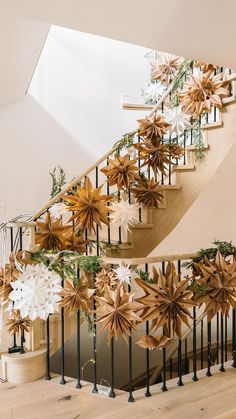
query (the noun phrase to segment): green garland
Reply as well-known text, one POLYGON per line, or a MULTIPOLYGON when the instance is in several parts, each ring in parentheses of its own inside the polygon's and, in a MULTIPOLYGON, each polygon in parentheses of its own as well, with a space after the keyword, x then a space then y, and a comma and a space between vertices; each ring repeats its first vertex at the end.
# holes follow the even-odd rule
POLYGON ((202 263, 206 257, 210 260, 214 259, 217 253, 219 250, 223 257, 231 256, 236 254, 236 249, 232 242, 214 240, 213 243, 215 247, 205 249, 201 249, 197 252, 198 256, 194 257, 190 262, 185 262, 181 265, 186 268, 194 270, 194 263, 202 263))
POLYGON ((66 175, 64 170, 61 166, 57 165, 58 166, 54 167, 53 171, 49 173, 52 179, 52 187, 50 196, 52 198, 58 194, 59 193, 60 193, 63 187, 66 183, 66 175))

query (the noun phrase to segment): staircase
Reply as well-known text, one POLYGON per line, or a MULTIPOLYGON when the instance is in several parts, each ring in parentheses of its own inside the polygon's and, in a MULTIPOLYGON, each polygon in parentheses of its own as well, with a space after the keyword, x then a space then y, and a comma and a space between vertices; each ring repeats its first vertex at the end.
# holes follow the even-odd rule
MULTIPOLYGON (((51 315, 47 322, 46 330, 43 322, 34 323, 33 332, 37 330, 38 340, 36 346, 29 345, 29 352, 25 354, 2 355, 3 378, 16 383, 31 381, 40 377, 45 373, 45 354, 47 358, 47 378, 50 379, 50 356, 55 355, 55 360, 61 359, 62 382, 65 378, 65 351, 73 348, 74 354, 73 362, 84 363, 90 355, 94 361, 91 372, 91 381, 94 381, 94 392, 97 392, 98 377, 107 380, 114 393, 114 379, 118 388, 123 388, 129 392, 129 402, 134 398, 133 385, 136 389, 146 386, 146 397, 153 391, 150 385, 162 382, 162 389, 165 393, 168 386, 167 379, 179 378, 178 385, 183 386, 182 377, 192 370, 196 380, 198 370, 206 367, 211 374, 212 364, 221 362, 221 368, 232 355, 235 361, 235 328, 231 328, 231 336, 229 332, 231 324, 235 319, 234 311, 228 323, 219 324, 219 315, 212 325, 213 331, 210 338, 216 342, 209 345, 209 331, 206 324, 204 331, 202 313, 200 309, 199 320, 195 318, 190 331, 181 341, 176 340, 168 351, 160 351, 154 355, 148 350, 144 351, 134 345, 141 335, 148 332, 148 324, 141 326, 138 332, 133 333, 128 343, 128 351, 126 344, 119 342, 108 348, 107 341, 96 333, 94 337, 88 336, 82 325, 81 344, 76 346, 80 332, 80 324, 75 316, 70 317, 60 313, 51 315), (114 350, 116 354, 117 365, 122 365, 129 360, 128 367, 121 370, 120 383, 115 375, 114 360, 114 350), (97 361, 100 355, 104 363, 97 372, 97 361), (132 363, 138 364, 134 377, 132 369, 132 363), (182 355, 182 345, 186 349, 182 355), (197 342, 197 325, 199 337, 197 342)), ((183 158, 170 164, 165 175, 157 175, 149 171, 149 177, 155 177, 159 181, 163 199, 156 209, 139 208, 139 222, 130 227, 130 231, 123 233, 121 229, 111 226, 103 226, 101 231, 96 227, 96 234, 85 232, 85 238, 95 243, 91 254, 100 255, 100 243, 106 243, 103 263, 111 267, 123 261, 132 266, 138 266, 150 273, 154 265, 164 272, 167 261, 174 261, 181 272, 181 262, 191 259, 194 255, 177 255, 148 258, 148 254, 171 232, 202 191, 223 161, 235 141, 236 111, 236 72, 227 76, 231 84, 230 95, 223 100, 223 107, 218 114, 214 108, 209 117, 200 118, 200 126, 204 136, 204 159, 196 160, 196 147, 192 141, 192 134, 185 138, 183 158), (118 245, 118 254, 113 250, 118 245)), ((46 213, 55 202, 60 202, 65 194, 89 177, 95 187, 102 185, 104 193, 120 197, 116 187, 110 187, 107 183, 107 177, 99 170, 108 164, 108 160, 118 150, 116 146, 84 173, 79 176, 62 191, 35 213, 31 223, 9 225, 10 233, 15 229, 20 238, 18 242, 20 249, 33 249, 35 244, 34 232, 37 220, 46 213), (23 239, 24 233, 28 228, 31 232, 31 243, 24 246, 23 239)), ((172 86, 155 106, 155 110, 163 110, 166 101, 170 100, 172 86)), ((132 204, 133 198, 128 190, 127 196, 132 204)), ((78 389, 81 378, 78 376, 78 389)), ((141 140, 137 136, 136 143, 141 140)))

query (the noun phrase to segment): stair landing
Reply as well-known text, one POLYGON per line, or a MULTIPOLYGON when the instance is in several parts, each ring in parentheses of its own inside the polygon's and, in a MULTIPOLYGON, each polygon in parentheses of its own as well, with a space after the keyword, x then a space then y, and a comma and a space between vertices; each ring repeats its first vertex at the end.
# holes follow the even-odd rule
POLYGON ((167 382, 168 392, 162 393, 159 384, 151 387, 152 397, 147 399, 143 396, 144 390, 134 391, 135 403, 127 403, 127 393, 118 391, 115 400, 103 395, 91 393, 91 383, 86 383, 81 390, 75 389, 76 381, 68 377, 66 385, 59 385, 60 380, 58 376, 53 377, 51 381, 40 380, 30 383, 15 385, 8 383, 0 384, 0 419, 98 419, 124 419, 128 418, 139 419, 151 419, 155 417, 169 419, 179 418, 183 419, 208 418, 235 418, 236 398, 236 370, 231 367, 231 361, 225 364, 226 371, 222 373, 218 371, 219 366, 214 366, 212 370, 214 374, 211 378, 205 376, 206 369, 198 372, 199 381, 194 383, 191 375, 183 377, 185 385, 179 389, 176 384, 176 379, 167 382))

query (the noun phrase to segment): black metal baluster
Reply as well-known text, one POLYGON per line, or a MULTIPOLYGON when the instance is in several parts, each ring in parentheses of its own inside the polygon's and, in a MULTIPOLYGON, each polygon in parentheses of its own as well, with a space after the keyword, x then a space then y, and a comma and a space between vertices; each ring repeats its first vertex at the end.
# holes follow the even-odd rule
POLYGON ((216 122, 217 116, 217 108, 214 106, 213 110, 214 108, 213 113, 214 111, 213 115, 214 113, 214 122, 216 122))
POLYGON ((182 343, 181 339, 179 339, 178 352, 178 380, 177 384, 178 386, 182 386, 184 385, 182 379, 182 343))
POLYGON ((163 348, 162 351, 163 366, 163 370, 162 385, 161 389, 163 392, 168 391, 168 389, 166 385, 166 348, 163 348))
POLYGON ((227 322, 227 316, 225 316, 225 362, 227 362, 228 356, 228 337, 227 322))
POLYGON ((46 373, 45 380, 49 380, 51 379, 50 370, 50 317, 49 315, 46 321, 46 373))
POLYGON ((221 320, 221 365, 219 369, 222 373, 223 372, 225 371, 224 364, 224 318, 221 312, 221 318, 220 316, 221 320))
POLYGON ((80 373, 81 369, 81 355, 80 338, 80 309, 78 309, 77 312, 77 382, 76 387, 77 389, 81 389, 82 387, 80 379, 81 375, 80 373))
MULTIPOLYGON (((119 227, 118 234, 118 243, 121 244, 122 242, 122 232, 121 227, 119 227)), ((118 191, 118 196, 117 194, 118 198, 118 203, 120 200, 120 191, 118 191)))
POLYGON ((234 307, 232 310, 232 356, 233 360, 232 367, 235 368, 236 368, 236 329, 235 331, 236 323, 236 310, 234 307))
MULTIPOLYGON (((65 374, 65 343, 64 330, 65 324, 64 311, 64 307, 62 307, 61 310, 61 379, 60 384, 64 385, 65 383, 66 385, 65 374)), ((61 282, 61 286, 64 287, 64 278, 61 282)))
POLYGON ((116 395, 114 390, 115 386, 115 365, 114 348, 114 339, 112 336, 111 343, 111 388, 109 393, 109 397, 114 398, 115 398, 116 395))
MULTIPOLYGON (((139 207, 139 221, 141 224, 142 220, 142 209, 143 208, 139 207)), ((139 174, 140 176, 141 170, 141 162, 139 158, 138 160, 139 174)), ((138 136, 138 143, 140 143, 140 136, 138 136)), ((138 159, 140 156, 140 151, 138 151, 138 159)))
POLYGON ((216 341, 217 339, 216 346, 216 362, 218 365, 219 361, 219 313, 217 313, 217 314, 216 318, 217 316, 216 329, 216 341))
POLYGON ((24 330, 21 330, 21 343, 20 350, 20 354, 24 354, 25 353, 24 346, 24 340, 25 342, 24 335, 24 330))
POLYGON ((188 374, 189 373, 188 362, 188 357, 187 338, 186 338, 184 342, 185 348, 184 347, 185 355, 184 363, 185 367, 185 374, 188 374))
MULTIPOLYGON (((128 338, 128 343, 129 349, 128 347, 129 355, 128 353, 129 361, 129 393, 128 402, 134 402, 133 392, 132 375, 132 366, 133 368, 132 361, 132 336, 131 334, 132 332, 130 327, 130 335, 128 338)), ((131 287, 132 286, 128 285, 128 292, 131 292, 131 287)))
POLYGON ((200 325, 200 332, 201 330, 200 339, 200 361, 201 369, 203 369, 203 365, 204 349, 203 345, 204 346, 203 338, 204 334, 204 325, 203 320, 201 320, 200 325))
POLYGON ((206 374, 208 377, 212 376, 211 369, 211 321, 208 321, 208 317, 207 320, 207 370, 206 374))
POLYGON ((196 347, 197 343, 196 332, 196 307, 193 307, 193 376, 192 380, 194 381, 198 381, 197 372, 197 360, 196 347))
MULTIPOLYGON (((151 396, 150 389, 150 379, 149 374, 150 376, 150 351, 148 347, 146 350, 146 390, 145 395, 146 397, 150 397, 151 396)), ((147 321, 146 324, 146 334, 148 337, 149 333, 149 321, 147 321)), ((149 273, 148 272, 148 264, 145 264, 145 272, 149 273)))

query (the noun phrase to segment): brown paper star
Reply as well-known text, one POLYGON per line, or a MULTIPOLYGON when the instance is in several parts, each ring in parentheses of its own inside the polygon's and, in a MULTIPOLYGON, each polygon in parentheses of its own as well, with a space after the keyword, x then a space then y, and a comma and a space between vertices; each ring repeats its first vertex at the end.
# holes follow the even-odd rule
POLYGON ((130 329, 136 329, 135 323, 141 321, 140 317, 136 313, 136 311, 140 310, 141 305, 133 301, 133 297, 136 292, 129 293, 123 290, 122 285, 118 284, 116 290, 111 290, 106 284, 103 296, 99 297, 98 296, 94 297, 99 304, 96 312, 99 317, 95 323, 104 323, 100 331, 108 330, 108 340, 114 337, 117 339, 121 335, 126 339, 127 335, 129 336, 131 332, 130 329))
POLYGON ((195 61, 195 66, 201 68, 204 73, 211 72, 213 72, 219 67, 216 65, 206 63, 203 61, 195 61))
POLYGON ((95 290, 88 288, 88 282, 84 281, 77 285, 73 284, 73 282, 69 280, 66 280, 63 290, 59 294, 62 298, 58 305, 59 309, 64 307, 68 312, 77 311, 80 309, 83 310, 87 313, 91 311, 90 305, 92 296, 95 290))
POLYGON ((219 311, 224 315, 228 316, 231 307, 236 307, 236 261, 230 262, 225 260, 220 252, 218 251, 214 261, 212 262, 206 258, 203 264, 194 264, 201 275, 199 279, 195 279, 196 283, 202 287, 205 287, 205 292, 197 295, 196 301, 200 303, 200 304, 205 303, 205 312, 207 313, 209 322, 219 311))
POLYGON ((101 169, 101 173, 102 172, 108 177, 108 181, 109 185, 117 185, 119 191, 122 187, 129 188, 131 182, 135 182, 139 177, 138 173, 139 169, 135 164, 137 160, 130 160, 128 155, 122 156, 124 157, 118 156, 114 160, 110 159, 108 161, 109 165, 101 169))
POLYGON ((85 182, 84 187, 78 186, 75 195, 68 195, 64 196, 65 201, 67 201, 70 205, 67 210, 74 212, 72 216, 69 221, 75 220, 77 225, 81 226, 82 230, 88 229, 89 231, 93 230, 96 231, 95 223, 101 228, 103 223, 108 225, 109 221, 107 216, 107 212, 109 212, 109 208, 106 204, 107 202, 112 200, 113 196, 102 195, 102 185, 97 188, 93 188, 90 180, 87 176, 85 182))
POLYGON ((151 335, 144 335, 146 336, 141 336, 140 340, 136 342, 141 348, 153 350, 156 349, 161 349, 166 347, 170 345, 173 340, 173 339, 170 338, 164 335, 156 336, 155 337, 151 335))
POLYGON ((100 272, 96 274, 95 280, 95 284, 97 291, 101 294, 103 294, 105 290, 105 286, 109 286, 108 287, 113 289, 117 284, 117 281, 115 273, 112 271, 110 271, 103 267, 101 271, 100 272))
POLYGON ((54 220, 51 216, 49 212, 48 212, 44 221, 45 222, 37 221, 36 243, 39 247, 41 251, 43 249, 46 250, 63 250, 65 247, 65 243, 68 238, 72 232, 72 226, 62 224, 62 219, 54 220))
POLYGON ((12 291, 11 282, 15 281, 18 277, 20 273, 20 267, 24 265, 23 251, 17 251, 17 253, 11 252, 8 263, 3 267, 0 268, 0 294, 2 301, 3 302, 7 301, 10 293, 12 291))
POLYGON ((163 137, 163 135, 167 132, 167 128, 171 125, 166 122, 162 116, 158 115, 154 115, 153 117, 149 118, 141 119, 137 121, 139 124, 138 134, 145 139, 150 141, 155 144, 160 143, 160 141, 163 137))
POLYGON ((166 169, 165 164, 169 164, 172 163, 171 158, 179 158, 180 154, 179 153, 183 150, 181 146, 178 146, 178 150, 176 147, 172 147, 167 144, 161 144, 155 145, 150 141, 146 141, 135 144, 135 148, 139 151, 139 159, 144 161, 141 166, 142 167, 147 165, 148 167, 152 168, 153 172, 156 173, 160 172, 164 174, 166 169))
POLYGON ((191 316, 188 308, 194 305, 191 299, 192 293, 188 288, 189 284, 188 279, 184 280, 179 280, 179 277, 176 272, 173 262, 168 262, 166 273, 164 276, 160 271, 159 273, 158 284, 148 284, 140 279, 136 279, 137 284, 144 290, 145 296, 137 299, 137 301, 143 304, 143 312, 141 316, 143 321, 152 320, 151 330, 155 330, 163 326, 163 334, 168 337, 173 337, 174 333, 181 339, 181 327, 183 322, 190 328, 188 320, 191 316))
POLYGON ((151 74, 152 80, 159 80, 164 83, 167 84, 172 80, 176 73, 181 63, 181 59, 180 57, 169 54, 166 53, 161 55, 159 60, 151 63, 151 74))
POLYGON ((24 331, 28 333, 31 325, 31 321, 27 318, 22 318, 20 315, 20 314, 19 310, 13 310, 11 313, 11 317, 6 323, 7 328, 8 326, 8 330, 9 334, 13 335, 14 334, 19 334, 24 331))
POLYGON ((222 81, 222 74, 214 75, 214 73, 199 73, 199 76, 191 76, 189 81, 184 84, 183 90, 179 93, 179 97, 184 107, 185 112, 190 112, 194 117, 198 117, 200 115, 204 112, 210 112, 213 105, 222 109, 222 99, 228 95, 228 81, 222 81))
POLYGON ((86 246, 89 244, 89 240, 85 240, 82 234, 77 235, 73 230, 72 234, 68 238, 65 243, 65 248, 72 251, 76 251, 82 254, 86 252, 87 248, 86 246))
POLYGON ((147 208, 158 208, 158 205, 161 201, 162 203, 163 195, 161 192, 161 188, 159 184, 159 182, 157 182, 152 178, 150 181, 146 179, 141 180, 134 188, 131 188, 131 191, 138 203, 139 204, 147 208))

